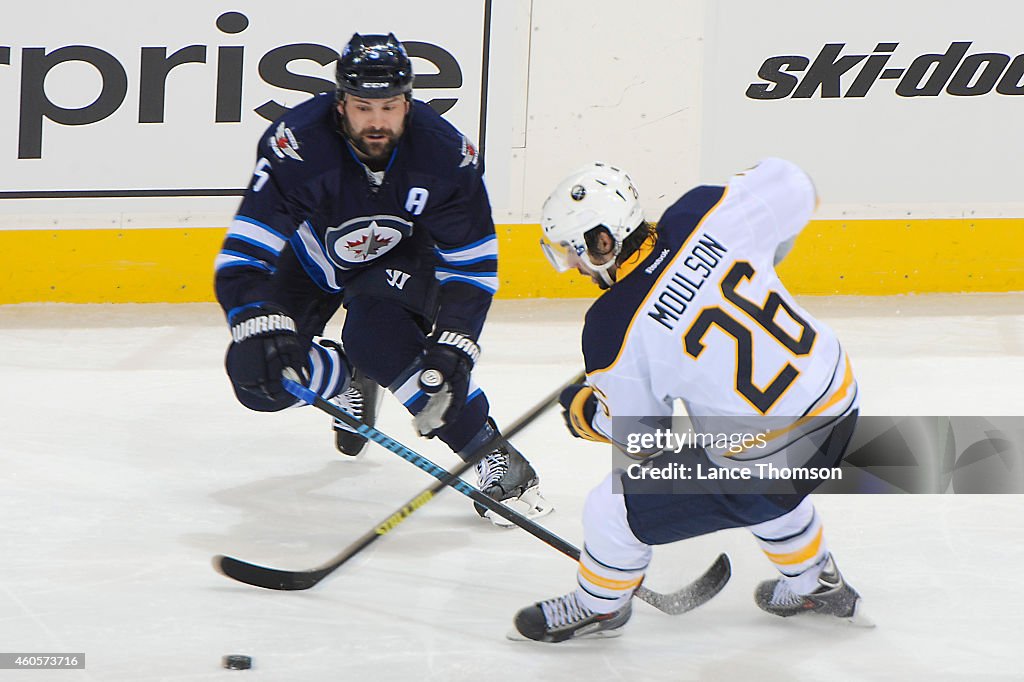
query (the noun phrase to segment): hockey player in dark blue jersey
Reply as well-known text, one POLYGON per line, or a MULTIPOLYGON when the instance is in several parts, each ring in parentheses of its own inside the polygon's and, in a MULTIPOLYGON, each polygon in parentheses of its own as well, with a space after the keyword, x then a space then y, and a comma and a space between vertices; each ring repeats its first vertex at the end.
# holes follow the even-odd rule
MULTIPOLYGON (((538 492, 538 476, 523 456, 502 438, 490 417, 487 397, 470 376, 479 354, 478 340, 497 284, 497 243, 480 159, 473 144, 425 103, 412 99, 413 71, 405 49, 393 35, 354 35, 337 61, 337 92, 317 95, 273 122, 259 141, 255 171, 216 261, 216 293, 233 333, 225 364, 239 402, 256 411, 278 411, 298 402, 281 385, 282 370, 294 370, 311 389, 372 425, 379 405, 379 385, 388 388, 412 414, 419 434, 439 438, 464 459, 483 450, 489 454, 477 464, 480 489, 527 515, 538 516, 551 510, 538 492), (341 345, 321 337, 328 321, 342 304, 346 309, 341 345)), ((359 454, 367 440, 335 423, 337 448, 348 455, 359 454)))

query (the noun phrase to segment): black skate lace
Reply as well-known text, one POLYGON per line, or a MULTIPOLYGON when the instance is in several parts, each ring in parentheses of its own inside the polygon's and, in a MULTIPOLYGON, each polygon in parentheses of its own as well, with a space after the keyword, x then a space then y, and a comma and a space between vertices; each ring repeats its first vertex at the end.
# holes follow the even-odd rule
POLYGON ((540 605, 548 627, 562 627, 574 624, 592 616, 593 612, 578 602, 575 592, 563 596, 543 601, 540 605))
POLYGON ((477 471, 479 479, 479 488, 484 489, 488 488, 495 483, 501 481, 504 477, 508 470, 509 463, 507 454, 502 450, 498 449, 486 456, 477 466, 477 471))

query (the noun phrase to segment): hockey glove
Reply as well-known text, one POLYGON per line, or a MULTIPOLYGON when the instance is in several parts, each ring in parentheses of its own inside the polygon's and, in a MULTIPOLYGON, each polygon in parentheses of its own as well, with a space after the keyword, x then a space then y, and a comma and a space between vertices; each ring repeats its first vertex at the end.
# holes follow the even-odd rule
POLYGON ((239 401, 248 408, 259 411, 278 411, 296 403, 297 399, 284 389, 281 382, 282 372, 289 368, 306 386, 309 382, 307 363, 308 354, 299 341, 294 320, 280 308, 270 303, 261 303, 248 306, 237 312, 229 321, 233 340, 228 349, 225 364, 239 401))
POLYGON ((479 346, 470 338, 458 331, 442 330, 432 335, 423 359, 423 369, 419 378, 419 387, 429 396, 427 404, 414 418, 415 429, 422 436, 433 437, 439 429, 457 420, 466 402, 471 372, 480 353, 479 346))
POLYGON ((565 388, 560 395, 559 402, 563 409, 563 417, 568 430, 575 437, 597 442, 602 442, 606 443, 610 441, 595 430, 592 424, 598 405, 598 400, 593 388, 584 384, 574 384, 565 388))

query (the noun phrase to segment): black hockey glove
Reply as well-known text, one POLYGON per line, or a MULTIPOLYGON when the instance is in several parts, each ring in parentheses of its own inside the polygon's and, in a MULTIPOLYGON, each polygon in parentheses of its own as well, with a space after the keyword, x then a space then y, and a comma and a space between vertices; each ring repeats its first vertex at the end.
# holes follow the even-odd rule
POLYGON ((420 435, 431 437, 441 428, 457 419, 466 402, 471 372, 480 353, 478 345, 469 337, 458 331, 443 330, 433 333, 423 359, 423 369, 419 378, 419 387, 430 396, 425 407, 414 419, 415 428, 420 435))
POLYGON ((573 384, 565 388, 560 394, 559 402, 563 409, 563 418, 567 428, 574 437, 601 442, 609 442, 595 430, 592 425, 598 406, 598 400, 592 387, 584 384, 573 384))
POLYGON ((290 368, 304 385, 308 385, 307 350, 300 344, 293 319, 279 307, 268 302, 245 307, 229 320, 233 340, 228 349, 225 364, 237 397, 243 405, 257 411, 278 411, 296 403, 297 399, 284 389, 281 382, 282 372, 290 368))

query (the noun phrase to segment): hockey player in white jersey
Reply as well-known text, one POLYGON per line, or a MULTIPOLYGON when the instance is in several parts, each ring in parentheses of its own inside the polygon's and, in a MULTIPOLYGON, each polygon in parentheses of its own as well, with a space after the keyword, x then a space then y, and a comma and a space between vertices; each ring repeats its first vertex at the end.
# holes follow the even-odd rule
MULTIPOLYGON (((558 271, 576 269, 607 291, 588 310, 582 340, 588 382, 566 389, 561 400, 571 435, 628 449, 611 420, 627 416, 669 418, 678 399, 695 425, 741 420, 775 419, 763 442, 744 450, 691 449, 687 456, 711 470, 765 462, 835 466, 841 461, 856 422, 858 393, 850 362, 834 333, 799 306, 783 286, 775 270, 816 207, 816 193, 810 178, 791 162, 769 158, 720 186, 699 186, 686 193, 665 212, 655 229, 644 219, 637 190, 626 172, 598 162, 580 169, 561 182, 544 203, 542 249, 558 271)), ((761 583, 754 592, 757 607, 781 617, 814 612, 857 622, 860 597, 839 572, 826 541, 820 517, 807 495, 814 483, 782 492, 752 485, 746 494, 646 491, 627 474, 631 467, 615 469, 587 498, 583 516, 585 541, 574 591, 524 608, 516 616, 514 637, 554 643, 586 635, 612 636, 630 619, 632 593, 642 581, 652 554, 651 547, 729 528, 747 527, 781 576, 761 583)), ((661 462, 666 455, 648 457, 644 465, 661 462)))

